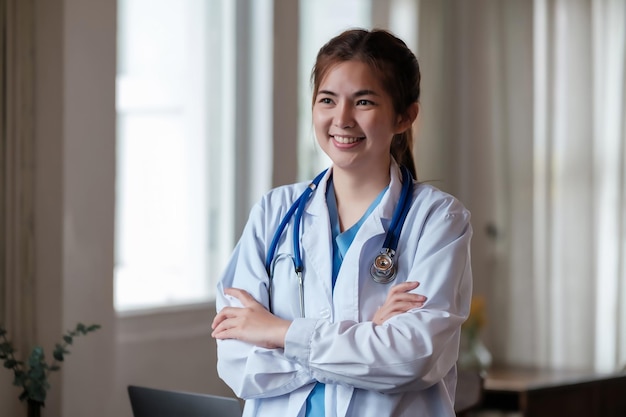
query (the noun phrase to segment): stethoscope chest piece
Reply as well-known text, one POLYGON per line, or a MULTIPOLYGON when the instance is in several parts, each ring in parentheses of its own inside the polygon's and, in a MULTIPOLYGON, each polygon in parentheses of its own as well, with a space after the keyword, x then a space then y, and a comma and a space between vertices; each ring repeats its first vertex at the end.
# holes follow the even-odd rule
POLYGON ((401 196, 395 210, 380 254, 376 256, 370 269, 370 273, 374 281, 381 284, 387 284, 393 281, 396 277, 397 267, 393 260, 398 244, 401 230, 411 205, 413 190, 413 183, 411 175, 407 168, 403 166, 401 167, 403 179, 401 196))
POLYGON ((394 254, 387 251, 383 251, 375 258, 370 270, 371 275, 374 281, 381 284, 387 284, 391 282, 395 279, 396 273, 396 267, 392 259, 394 254))

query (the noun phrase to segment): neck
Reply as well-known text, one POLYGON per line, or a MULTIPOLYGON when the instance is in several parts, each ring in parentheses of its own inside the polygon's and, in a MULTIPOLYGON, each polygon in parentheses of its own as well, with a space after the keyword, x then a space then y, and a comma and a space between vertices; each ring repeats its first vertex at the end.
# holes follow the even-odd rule
POLYGON ((337 204, 337 209, 339 217, 341 229, 343 231, 348 229, 360 219, 374 200, 380 193, 390 183, 389 167, 386 167, 384 172, 379 172, 371 171, 366 175, 353 174, 339 169, 333 169, 333 183, 337 204))

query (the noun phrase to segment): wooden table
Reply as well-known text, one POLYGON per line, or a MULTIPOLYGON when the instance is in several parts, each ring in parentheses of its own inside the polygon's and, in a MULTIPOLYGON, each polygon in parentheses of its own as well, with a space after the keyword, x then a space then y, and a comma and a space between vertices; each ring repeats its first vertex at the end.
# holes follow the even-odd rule
POLYGON ((588 371, 565 371, 513 368, 496 368, 489 371, 486 378, 484 396, 481 410, 519 411, 525 417, 626 417, 626 372, 610 373, 596 373, 588 371))

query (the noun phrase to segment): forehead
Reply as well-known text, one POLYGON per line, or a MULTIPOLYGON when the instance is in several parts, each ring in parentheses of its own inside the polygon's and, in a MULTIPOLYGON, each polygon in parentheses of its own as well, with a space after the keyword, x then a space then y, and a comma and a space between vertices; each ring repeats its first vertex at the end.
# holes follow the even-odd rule
POLYGON ((334 91, 355 89, 358 90, 371 90, 379 94, 384 94, 381 82, 375 71, 367 64, 358 60, 352 60, 337 63, 331 66, 323 77, 319 85, 319 90, 327 90, 334 91))

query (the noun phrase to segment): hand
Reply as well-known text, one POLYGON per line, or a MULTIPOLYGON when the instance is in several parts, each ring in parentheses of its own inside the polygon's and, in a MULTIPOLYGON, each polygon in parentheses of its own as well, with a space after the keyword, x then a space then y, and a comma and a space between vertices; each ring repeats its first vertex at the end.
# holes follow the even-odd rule
POLYGON ((213 332, 211 336, 217 339, 236 339, 266 348, 284 348, 284 339, 291 322, 280 318, 271 313, 244 290, 236 288, 227 288, 223 292, 236 298, 242 303, 243 307, 225 307, 217 314, 212 323, 213 332))
POLYGON ((422 307, 427 298, 422 295, 408 292, 421 285, 416 281, 409 281, 398 284, 391 288, 388 294, 385 302, 376 312, 372 321, 377 325, 380 325, 390 318, 414 308, 418 308, 422 307))

